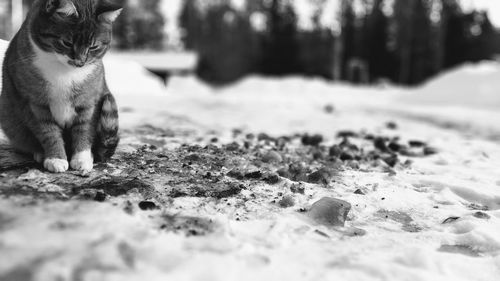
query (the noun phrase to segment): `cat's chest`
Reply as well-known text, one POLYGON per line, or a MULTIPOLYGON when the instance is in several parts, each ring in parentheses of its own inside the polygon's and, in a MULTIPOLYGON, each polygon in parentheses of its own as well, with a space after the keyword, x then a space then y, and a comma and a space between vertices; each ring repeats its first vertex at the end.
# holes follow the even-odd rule
POLYGON ((86 82, 95 70, 95 66, 91 65, 80 68, 77 68, 65 65, 59 61, 55 60, 48 55, 38 53, 35 63, 45 81, 46 95, 50 110, 55 121, 62 127, 70 126, 76 115, 75 106, 73 103, 77 88, 81 88, 82 84, 86 82))

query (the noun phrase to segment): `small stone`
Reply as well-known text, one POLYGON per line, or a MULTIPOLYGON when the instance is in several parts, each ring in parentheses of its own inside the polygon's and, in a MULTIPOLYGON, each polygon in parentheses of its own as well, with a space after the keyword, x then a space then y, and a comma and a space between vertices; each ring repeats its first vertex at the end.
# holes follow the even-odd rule
POLYGON ((342 153, 342 149, 337 145, 333 145, 329 150, 329 155, 333 157, 340 157, 342 153))
POLYGON ((365 236, 367 233, 367 231, 356 227, 350 227, 343 233, 347 236, 352 237, 358 237, 365 236))
POLYGON ((391 167, 395 167, 396 165, 399 161, 399 160, 397 155, 393 155, 385 157, 384 156, 383 160, 385 163, 391 167))
POLYGON ((149 201, 143 201, 139 203, 139 208, 144 211, 147 211, 159 209, 157 205, 153 202, 149 201))
POLYGON ((398 127, 397 123, 393 122, 387 122, 386 125, 387 128, 393 130, 399 129, 398 128, 398 127))
POLYGON ((235 168, 233 169, 227 173, 227 177, 228 176, 232 178, 241 180, 244 179, 245 176, 242 171, 238 168, 235 168))
POLYGON ((307 181, 308 183, 319 184, 327 184, 329 181, 331 177, 335 175, 335 171, 324 168, 322 168, 312 173, 307 176, 307 181))
POLYGON ((473 215, 475 218, 488 220, 492 217, 491 216, 483 212, 479 211, 477 212, 473 215))
POLYGON ((355 138, 359 137, 359 134, 353 131, 346 130, 344 131, 340 131, 337 133, 337 137, 340 138, 355 138))
POLYGON ((339 158, 341 158, 339 159, 343 161, 347 161, 354 160, 355 159, 354 155, 349 152, 342 152, 339 158))
POLYGON ((329 104, 325 106, 324 109, 325 113, 330 114, 334 113, 335 109, 333 105, 329 104))
POLYGON ((134 206, 130 201, 126 201, 125 205, 123 209, 127 214, 132 215, 134 212, 134 206))
POLYGON ((235 138, 242 134, 244 132, 240 129, 236 128, 232 130, 233 136, 235 138))
POLYGON ((354 194, 361 195, 366 195, 361 189, 357 189, 354 193, 354 194))
POLYGON ((291 188, 290 186, 290 191, 294 193, 301 194, 305 194, 305 188, 303 184, 292 184, 291 188))
POLYGON ((329 226, 344 226, 347 216, 351 209, 351 204, 343 200, 332 198, 324 197, 312 205, 308 212, 308 216, 318 223, 323 224, 329 226))
POLYGON ((399 152, 402 148, 402 147, 399 143, 395 142, 391 142, 390 144, 389 142, 388 148, 394 152, 399 152))
POLYGON ((107 196, 107 194, 101 191, 98 191, 95 196, 94 199, 94 201, 100 202, 104 202, 106 200, 107 196))
POLYGON ((263 175, 261 171, 253 171, 245 174, 245 178, 252 179, 261 179, 263 175))
POLYGON ((283 161, 283 159, 281 155, 278 152, 274 151, 270 151, 268 152, 262 156, 262 161, 265 163, 279 163, 283 161))
POLYGON ((375 136, 372 134, 366 134, 364 137, 365 140, 367 140, 371 141, 375 140, 375 136))
POLYGON ((307 173, 309 172, 306 167, 305 164, 306 163, 297 162, 299 163, 294 163, 290 165, 289 170, 291 177, 290 179, 294 181, 307 181, 307 173))
POLYGON ((449 224, 454 222, 458 220, 459 219, 461 218, 459 217, 450 217, 446 219, 441 223, 444 224, 449 224))
POLYGON ((233 143, 226 145, 225 148, 227 151, 235 151, 239 150, 240 147, 238 143, 234 142, 233 143))
POLYGON ((302 141, 303 145, 313 146, 317 146, 324 141, 323 136, 318 134, 311 136, 310 136, 306 134, 302 137, 302 141))
POLYGON ((320 230, 317 229, 313 232, 321 236, 327 238, 331 238, 329 237, 331 236, 326 233, 320 230))
POLYGON ((437 154, 438 152, 439 151, 435 148, 431 147, 425 147, 423 151, 424 155, 428 156, 437 154))
POLYGON ((389 150, 386 143, 385 139, 381 137, 378 137, 373 141, 374 147, 383 152, 387 152, 389 150))
POLYGON ((467 207, 472 210, 483 211, 487 211, 490 209, 488 208, 490 207, 486 206, 476 203, 472 203, 467 206, 467 207))
POLYGON ((277 171, 278 175, 284 178, 288 178, 289 179, 291 178, 291 174, 288 168, 282 168, 277 171))
POLYGON ((278 203, 280 207, 285 208, 293 207, 295 205, 295 201, 292 195, 287 195, 283 197, 278 203))
POLYGON ((407 143, 412 147, 419 148, 426 146, 426 143, 422 141, 416 140, 411 140, 407 143))
POLYGON ((260 133, 257 138, 260 141, 272 140, 272 138, 268 135, 264 133, 260 133))
POLYGON ((264 181, 269 184, 272 185, 276 184, 280 182, 280 176, 278 174, 272 173, 270 174, 269 174, 264 177, 264 181))

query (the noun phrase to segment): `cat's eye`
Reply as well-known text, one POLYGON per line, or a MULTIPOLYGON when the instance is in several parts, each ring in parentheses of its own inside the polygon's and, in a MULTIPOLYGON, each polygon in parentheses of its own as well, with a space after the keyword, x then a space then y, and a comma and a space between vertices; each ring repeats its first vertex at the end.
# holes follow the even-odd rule
POLYGON ((99 49, 101 47, 98 45, 94 45, 90 47, 89 48, 90 51, 95 51, 99 49))
POLYGON ((60 40, 61 45, 62 45, 67 48, 72 48, 72 42, 67 40, 60 40))

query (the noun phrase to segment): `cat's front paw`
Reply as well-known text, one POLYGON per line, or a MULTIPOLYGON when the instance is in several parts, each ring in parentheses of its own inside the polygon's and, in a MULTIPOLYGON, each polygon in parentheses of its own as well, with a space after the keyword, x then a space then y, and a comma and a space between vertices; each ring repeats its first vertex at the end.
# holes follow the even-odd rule
POLYGON ((53 173, 61 173, 65 172, 69 169, 69 165, 67 160, 59 159, 49 158, 44 160, 44 168, 53 173))
POLYGON ((93 161, 94 161, 92 153, 89 149, 88 151, 79 152, 74 154, 71 161, 70 165, 73 170, 85 172, 90 172, 93 168, 93 161))

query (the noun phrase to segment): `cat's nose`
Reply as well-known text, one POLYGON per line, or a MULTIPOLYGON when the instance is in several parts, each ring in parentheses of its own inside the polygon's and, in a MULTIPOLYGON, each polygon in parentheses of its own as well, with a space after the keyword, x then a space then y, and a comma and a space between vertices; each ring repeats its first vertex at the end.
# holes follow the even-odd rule
POLYGON ((71 60, 70 59, 69 64, 76 67, 83 67, 85 65, 85 61, 81 60, 71 60))

